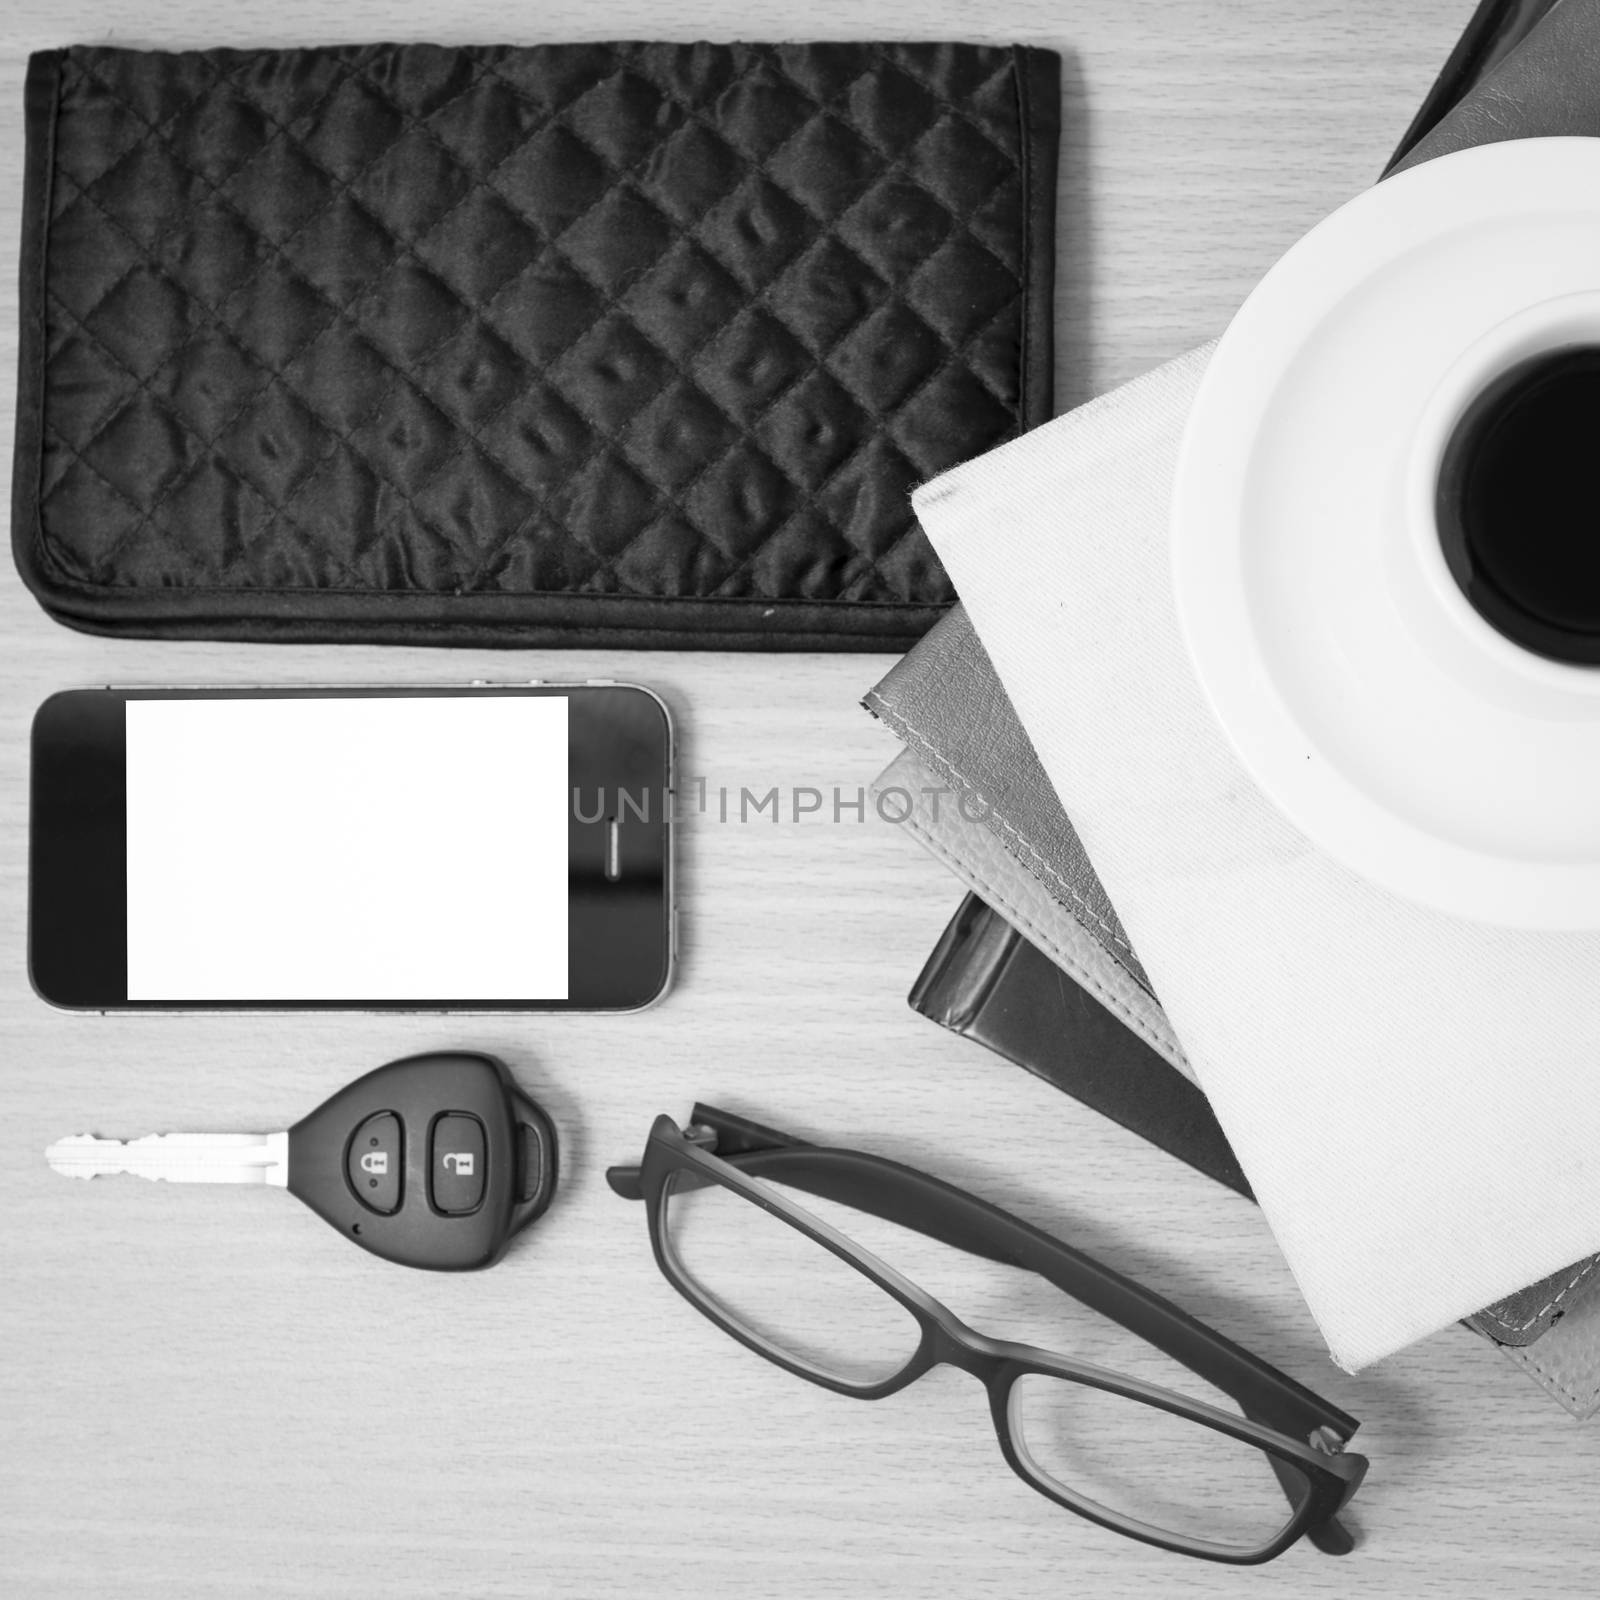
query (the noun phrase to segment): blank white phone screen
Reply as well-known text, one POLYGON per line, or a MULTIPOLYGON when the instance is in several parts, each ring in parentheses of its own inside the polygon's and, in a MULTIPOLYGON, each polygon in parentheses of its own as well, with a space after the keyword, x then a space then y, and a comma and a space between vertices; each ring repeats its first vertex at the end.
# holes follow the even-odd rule
POLYGON ((126 704, 128 999, 133 1000, 547 1000, 568 996, 568 701, 564 696, 489 695, 133 700, 126 704))

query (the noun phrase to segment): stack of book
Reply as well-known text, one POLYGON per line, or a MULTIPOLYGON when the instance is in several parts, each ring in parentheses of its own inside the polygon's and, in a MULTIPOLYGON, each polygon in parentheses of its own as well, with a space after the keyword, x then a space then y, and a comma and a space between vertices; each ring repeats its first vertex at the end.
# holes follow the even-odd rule
MULTIPOLYGON (((1248 1197, 1250 1189, 1104 889, 971 625, 957 606, 869 693, 863 702, 906 746, 874 786, 886 806, 970 891, 909 992, 913 1009, 1035 1073, 1206 1175, 1248 1197)), ((1526 40, 1533 46, 1507 69, 1526 78, 1532 56, 1554 43, 1533 38, 1555 0, 1484 0, 1389 165, 1393 169, 1450 111, 1471 109, 1473 95, 1526 40)), ((1570 1385, 1550 1384, 1525 1352, 1578 1304, 1560 1285, 1600 1278, 1595 1261, 1576 1265, 1474 1315, 1467 1324, 1498 1345, 1578 1414, 1588 1414, 1570 1385)), ((1552 1345, 1581 1337, 1575 1325, 1552 1345)))

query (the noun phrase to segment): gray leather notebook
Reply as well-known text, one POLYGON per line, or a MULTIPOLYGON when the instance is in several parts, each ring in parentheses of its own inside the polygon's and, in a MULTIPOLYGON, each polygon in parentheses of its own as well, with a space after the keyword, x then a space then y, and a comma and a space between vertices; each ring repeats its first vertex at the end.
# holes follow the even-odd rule
POLYGON ((878 782, 880 792, 894 787, 911 796, 949 795, 943 805, 917 804, 903 824, 977 895, 1000 912, 1170 1064, 1187 1075, 1189 1066, 1112 906, 969 622, 958 605, 866 696, 864 704, 903 740, 907 751, 878 782))

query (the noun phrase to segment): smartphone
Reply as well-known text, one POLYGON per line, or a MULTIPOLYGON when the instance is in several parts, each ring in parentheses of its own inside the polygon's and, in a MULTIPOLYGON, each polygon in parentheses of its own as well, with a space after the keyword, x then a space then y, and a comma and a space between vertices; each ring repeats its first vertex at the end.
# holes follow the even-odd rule
POLYGON ((639 685, 595 684, 439 688, 93 689, 59 692, 41 706, 32 726, 29 912, 29 976, 42 999, 69 1009, 637 1010, 655 1001, 669 986, 674 958, 672 730, 665 703, 639 685))

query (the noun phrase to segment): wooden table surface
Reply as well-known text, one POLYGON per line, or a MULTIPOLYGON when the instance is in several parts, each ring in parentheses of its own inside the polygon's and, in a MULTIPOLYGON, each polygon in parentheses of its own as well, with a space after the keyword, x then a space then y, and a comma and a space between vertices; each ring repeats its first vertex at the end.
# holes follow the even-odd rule
MULTIPOLYGON (((686 785, 811 786, 853 797, 895 750, 856 704, 888 659, 289 649, 102 641, 50 623, 8 569, 0 577, 0 1063, 0 1594, 7 1596, 711 1596, 1112 1596, 1150 1593, 1437 1596, 1593 1594, 1600 1575, 1600 1426, 1579 1426, 1486 1345, 1455 1328, 1357 1378, 1334 1370, 1256 1211, 1019 1071, 913 1016, 903 997, 960 893, 911 840, 880 820, 724 823, 689 806, 681 833, 685 950, 679 987, 656 1011, 626 1018, 87 1016, 53 1013, 29 992, 24 959, 26 734, 33 708, 55 688, 109 682, 441 682, 481 677, 620 676, 659 686, 679 716, 686 785), (1253 1573, 1169 1557, 1099 1531, 1027 1492, 1002 1465, 979 1391, 947 1370, 880 1406, 834 1398, 749 1357, 678 1300, 652 1266, 642 1214, 606 1191, 603 1166, 635 1157, 656 1112, 684 1115, 701 1097, 804 1134, 881 1150, 979 1190, 1150 1283, 1359 1415, 1372 1471, 1353 1514, 1361 1549, 1338 1561, 1304 1547, 1253 1573), (495 1272, 463 1278, 409 1274, 358 1253, 282 1192, 56 1179, 39 1153, 62 1133, 281 1128, 357 1072, 404 1052, 450 1044, 499 1051, 558 1120, 565 1182, 553 1211, 495 1272)), ((78 40, 179 46, 408 38, 963 36, 1036 41, 1067 53, 1059 312, 1062 404, 1085 398, 1211 335, 1284 246, 1375 175, 1472 9, 1470 0, 1075 0, 1005 0, 980 12, 952 0, 707 4, 688 15, 621 0, 555 1, 536 13, 470 0, 445 8, 381 0, 238 11, 209 0, 10 0, 0 24, 0 401, 9 445, 25 54, 78 40)), ((1307 1182, 1331 1178, 1308 1151, 1307 1182)))

